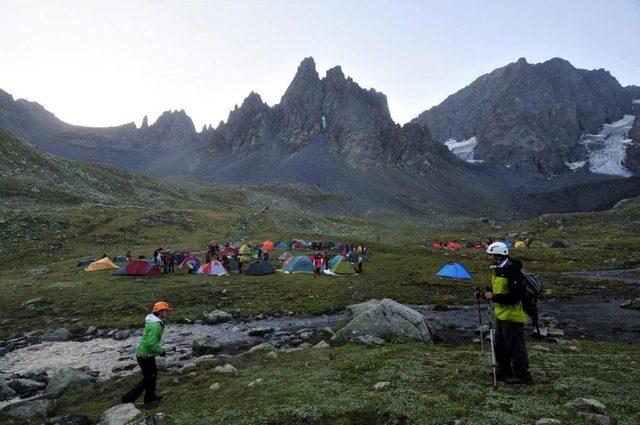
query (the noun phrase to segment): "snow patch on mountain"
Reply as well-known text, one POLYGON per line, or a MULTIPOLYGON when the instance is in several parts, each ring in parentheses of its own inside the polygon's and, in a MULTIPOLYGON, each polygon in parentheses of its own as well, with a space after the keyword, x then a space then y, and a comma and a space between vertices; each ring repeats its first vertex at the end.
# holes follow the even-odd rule
POLYGON ((633 104, 637 104, 640 105, 640 99, 636 99, 632 101, 633 104))
POLYGON ((582 136, 580 143, 587 149, 589 168, 592 173, 629 177, 633 174, 623 166, 626 156, 627 147, 633 142, 626 137, 633 124, 634 115, 625 115, 622 119, 610 124, 604 124, 602 130, 599 134, 589 134, 582 136))
POLYGON ((475 136, 470 138, 459 142, 455 139, 450 139, 445 142, 445 144, 450 151, 459 158, 467 162, 471 163, 475 163, 482 162, 482 160, 475 160, 475 149, 478 144, 477 140, 475 136))
POLYGON ((587 161, 575 161, 577 162, 568 163, 570 162, 565 162, 565 165, 571 170, 575 172, 576 171, 581 168, 585 166, 587 161))

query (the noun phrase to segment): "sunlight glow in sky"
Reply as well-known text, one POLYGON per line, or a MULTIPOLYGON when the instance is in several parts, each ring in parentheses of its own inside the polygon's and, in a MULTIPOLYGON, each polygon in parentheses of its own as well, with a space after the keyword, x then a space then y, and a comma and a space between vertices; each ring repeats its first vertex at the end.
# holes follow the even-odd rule
POLYGON ((39 102, 63 120, 73 124, 97 126, 117 125, 135 121, 138 125, 146 114, 152 123, 165 109, 185 109, 200 130, 203 124, 216 125, 253 90, 271 105, 278 103, 303 57, 314 56, 320 75, 336 64, 364 88, 372 87, 387 94, 392 117, 402 124, 491 70, 523 57, 534 63, 558 56, 567 59, 579 68, 607 68, 623 85, 640 84, 640 0, 472 1, 362 1, 358 0, 326 1, 271 0, 267 1, 154 1, 0 0, 0 88, 15 96, 39 102))

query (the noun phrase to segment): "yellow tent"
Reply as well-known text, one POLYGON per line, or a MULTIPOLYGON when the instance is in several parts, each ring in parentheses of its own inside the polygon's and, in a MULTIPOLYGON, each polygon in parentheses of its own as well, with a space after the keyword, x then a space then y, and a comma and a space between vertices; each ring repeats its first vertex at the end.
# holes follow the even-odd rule
POLYGON ((92 263, 83 270, 88 271, 95 271, 115 269, 119 269, 120 267, 115 264, 107 257, 103 258, 103 259, 96 261, 92 263))
POLYGON ((519 249, 526 248, 526 246, 524 242, 522 241, 517 241, 514 246, 514 248, 519 249))

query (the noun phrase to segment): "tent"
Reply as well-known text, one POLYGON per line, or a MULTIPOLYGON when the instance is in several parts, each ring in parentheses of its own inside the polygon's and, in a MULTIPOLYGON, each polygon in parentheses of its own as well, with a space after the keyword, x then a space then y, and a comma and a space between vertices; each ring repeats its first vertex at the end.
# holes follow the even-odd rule
POLYGON ((352 275, 356 274, 356 273, 352 264, 345 260, 341 260, 336 263, 333 267, 330 267, 330 269, 334 274, 339 275, 352 275))
POLYGON ((294 257, 290 252, 286 251, 285 250, 277 259, 283 262, 284 262, 294 257))
POLYGON ((283 265, 283 270, 290 272, 314 272, 315 268, 313 263, 308 257, 304 256, 297 256, 292 259, 287 263, 283 265))
POLYGON ((442 249, 442 245, 440 243, 436 242, 432 243, 432 245, 434 249, 440 250, 442 249))
POLYGON ((96 261, 96 259, 83 259, 78 262, 76 266, 79 267, 85 267, 96 261))
POLYGON ((334 266, 339 262, 345 259, 345 257, 339 254, 330 259, 329 264, 329 268, 333 267, 334 266))
POLYGON ((450 250, 457 250, 462 249, 462 246, 458 243, 454 242, 450 242, 445 245, 445 249, 450 250))
POLYGON ((472 278, 471 274, 467 271, 465 267, 458 263, 451 263, 443 265, 441 268, 436 274, 436 276, 444 277, 448 277, 458 279, 470 279, 472 278))
POLYGON ((115 264, 107 257, 103 258, 103 259, 93 262, 87 266, 84 270, 88 272, 92 271, 109 270, 119 269, 119 267, 115 264))
POLYGON ((246 274, 249 275, 259 276, 264 275, 275 273, 275 271, 271 265, 267 262, 262 260, 256 260, 251 263, 247 269, 246 274))
POLYGON ((187 256, 183 253, 179 251, 178 251, 174 253, 174 262, 177 264, 181 264, 184 260, 186 257, 187 256))
POLYGON ((499 240, 496 242, 501 242, 505 244, 508 248, 513 248, 513 244, 506 240, 499 240))
POLYGON ((524 242, 522 241, 518 241, 514 243, 514 248, 518 249, 522 249, 526 248, 526 246, 524 242))
POLYGON ((223 256, 230 256, 228 255, 234 256, 237 254, 237 250, 234 248, 230 246, 228 247, 223 247, 220 252, 220 255, 223 256))
POLYGON ((262 245, 262 250, 267 251, 273 250, 274 249, 274 245, 272 241, 268 240, 266 241, 264 241, 262 245))
POLYGON ((479 241, 472 243, 470 247, 472 249, 484 249, 487 247, 486 244, 483 243, 479 241))
POLYGON ((347 256, 347 260, 352 263, 357 263, 359 258, 358 254, 356 252, 352 252, 347 256))
POLYGON ((551 246, 553 248, 567 248, 567 244, 560 240, 556 240, 551 246))
POLYGON ((196 271, 198 270, 200 266, 200 262, 193 255, 189 254, 187 254, 184 259, 180 265, 180 268, 186 271, 192 270, 196 271))
POLYGON ((304 247, 303 243, 301 241, 297 240, 292 240, 289 245, 290 248, 295 249, 303 249, 304 247))
POLYGON ((287 243, 282 241, 277 241, 279 242, 276 242, 274 246, 275 246, 276 249, 285 249, 289 247, 287 243))
POLYGON ((227 271, 219 260, 214 260, 205 264, 198 269, 197 273, 200 274, 214 276, 221 276, 228 275, 227 271))
POLYGON ((115 275, 128 276, 144 276, 161 275, 162 273, 159 267, 154 262, 146 260, 141 259, 128 262, 122 267, 112 273, 115 275))

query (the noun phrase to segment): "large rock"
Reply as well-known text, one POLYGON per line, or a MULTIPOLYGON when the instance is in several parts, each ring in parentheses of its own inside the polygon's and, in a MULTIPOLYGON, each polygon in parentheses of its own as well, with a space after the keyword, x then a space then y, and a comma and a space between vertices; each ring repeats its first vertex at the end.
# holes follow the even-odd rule
POLYGON ((199 336, 194 339, 192 343, 192 351, 195 356, 199 356, 218 353, 221 349, 221 345, 215 337, 211 335, 204 336, 199 336))
POLYGON ((52 375, 46 387, 44 394, 49 397, 57 397, 70 390, 78 388, 94 381, 95 378, 83 372, 69 367, 66 367, 59 370, 52 375))
POLYGON ((640 298, 632 298, 634 299, 627 300, 622 303, 621 303, 620 307, 626 309, 640 310, 640 298))
POLYGON ((45 383, 33 380, 20 378, 12 380, 9 384, 10 387, 19 394, 20 398, 27 398, 32 396, 45 389, 46 384, 45 383))
POLYGON ((361 312, 331 338, 332 345, 340 345, 353 341, 363 336, 370 336, 384 339, 395 336, 407 337, 417 341, 428 342, 432 341, 433 332, 431 326, 419 312, 389 299, 383 299, 382 301, 370 303, 368 308, 364 309, 357 308, 351 310, 361 312))
POLYGON ((4 401, 12 399, 18 397, 18 393, 5 382, 1 381, 0 382, 0 401, 4 401))
POLYGON ((577 411, 590 413, 603 414, 606 412, 606 406, 597 400, 590 398, 577 398, 569 402, 565 403, 565 406, 577 411))
POLYGON ((231 314, 224 311, 218 310, 213 310, 215 311, 207 312, 203 313, 203 317, 204 323, 212 325, 229 321, 234 317, 231 314))
POLYGON ((40 399, 42 400, 31 400, 11 405, 2 411, 13 417, 26 419, 45 418, 53 412, 56 404, 54 400, 40 399))
POLYGON ((381 302, 377 299, 372 299, 367 301, 360 303, 347 306, 345 310, 346 312, 346 316, 347 320, 352 320, 352 319, 365 311, 370 309, 376 306, 381 302))
POLYGON ((46 298, 41 296, 42 297, 37 297, 29 300, 21 304, 21 306, 26 308, 29 307, 33 307, 39 304, 46 303, 47 299, 46 298))
POLYGON ((117 405, 107 410, 101 415, 99 425, 123 425, 137 418, 141 413, 132 403, 126 403, 117 405))
POLYGON ((60 328, 43 335, 41 338, 42 341, 67 341, 72 338, 72 334, 65 328, 60 328))
POLYGON ((35 268, 28 270, 26 274, 27 274, 28 277, 33 277, 48 273, 49 271, 49 269, 45 267, 40 267, 42 268, 35 268))

